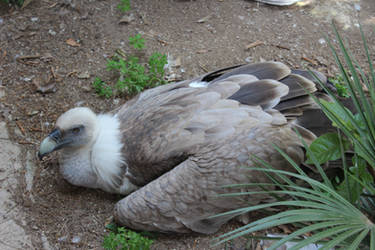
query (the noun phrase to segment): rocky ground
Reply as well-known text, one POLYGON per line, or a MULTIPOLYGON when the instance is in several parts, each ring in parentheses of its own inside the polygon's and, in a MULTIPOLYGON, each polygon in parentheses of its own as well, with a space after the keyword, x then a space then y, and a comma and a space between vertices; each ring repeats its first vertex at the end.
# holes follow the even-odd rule
MULTIPOLYGON (((371 0, 326 0, 306 1, 302 4, 289 7, 277 7, 244 0, 207 0, 185 1, 180 0, 131 1, 131 11, 125 14, 116 9, 119 0, 91 0, 73 1, 35 0, 23 9, 11 9, 0 3, 0 212, 0 249, 99 249, 106 231, 104 227, 119 196, 72 186, 64 181, 58 173, 57 164, 53 156, 40 163, 35 156, 39 142, 53 127, 56 119, 62 112, 75 106, 88 106, 99 112, 109 111, 123 103, 131 97, 125 96, 107 99, 99 98, 92 89, 92 82, 96 75, 109 82, 113 81, 115 76, 105 70, 106 61, 118 48, 128 53, 133 52, 128 44, 128 37, 140 33, 146 40, 145 57, 156 51, 165 53, 178 62, 168 74, 171 79, 184 79, 229 65, 270 60, 281 61, 292 67, 301 68, 312 67, 332 76, 338 71, 324 37, 334 38, 331 23, 332 18, 347 40, 360 64, 365 65, 365 57, 361 45, 358 23, 362 23, 371 50, 375 51, 374 33, 375 21, 375 2, 371 0)), ((214 236, 188 235, 164 235, 157 237, 153 249, 207 249, 212 238, 239 225, 232 223, 214 236)), ((240 240, 227 245, 227 249, 244 249, 248 242, 240 240)))

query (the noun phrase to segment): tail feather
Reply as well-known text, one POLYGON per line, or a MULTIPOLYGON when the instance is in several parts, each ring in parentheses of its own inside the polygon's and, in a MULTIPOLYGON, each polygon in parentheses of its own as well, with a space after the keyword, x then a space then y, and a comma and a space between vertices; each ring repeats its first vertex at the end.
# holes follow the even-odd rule
POLYGON ((287 100, 306 95, 306 90, 310 93, 316 92, 317 88, 315 87, 315 83, 308 79, 302 76, 295 74, 291 74, 279 81, 281 81, 281 82, 289 87, 289 94, 280 99, 282 100, 280 101, 287 100))

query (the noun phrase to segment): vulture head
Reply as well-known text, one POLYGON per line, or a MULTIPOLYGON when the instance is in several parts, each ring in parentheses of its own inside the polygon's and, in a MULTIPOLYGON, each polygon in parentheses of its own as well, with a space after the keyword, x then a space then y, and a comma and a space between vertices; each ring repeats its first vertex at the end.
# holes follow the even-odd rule
POLYGON ((83 148, 87 148, 91 146, 94 142, 96 138, 97 134, 97 117, 95 113, 88 108, 78 107, 69 110, 60 116, 56 122, 55 129, 42 141, 38 155, 40 159, 41 158, 46 155, 54 151, 59 149, 74 150, 79 150, 83 148))

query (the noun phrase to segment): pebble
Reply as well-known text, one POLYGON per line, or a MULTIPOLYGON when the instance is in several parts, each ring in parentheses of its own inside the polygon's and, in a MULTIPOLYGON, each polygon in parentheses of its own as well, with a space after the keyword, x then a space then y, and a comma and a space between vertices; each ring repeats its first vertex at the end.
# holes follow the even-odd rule
POLYGON ((356 3, 354 4, 354 8, 356 11, 360 11, 361 9, 361 8, 360 4, 356 3))
POLYGON ((79 79, 87 79, 91 76, 90 75, 88 71, 85 71, 80 73, 77 75, 78 80, 79 79))
POLYGON ((75 103, 74 106, 77 107, 83 106, 84 103, 85 105, 85 101, 79 101, 75 103))
POLYGON ((32 22, 36 22, 40 20, 39 19, 38 17, 32 17, 31 20, 32 22))
POLYGON ((246 57, 245 60, 247 63, 251 63, 253 61, 253 57, 249 56, 250 57, 246 57))
POLYGON ((325 45, 326 41, 324 38, 320 38, 318 41, 319 43, 323 45, 324 43, 325 45))
POLYGON ((24 81, 28 82, 32 80, 30 77, 21 77, 20 79, 24 81))
POLYGON ((125 23, 123 24, 128 24, 135 20, 135 18, 133 14, 129 14, 131 15, 126 15, 121 18, 119 22, 119 24, 125 23))
POLYGON ((67 236, 63 236, 58 238, 58 242, 65 242, 67 238, 67 236))
POLYGON ((115 99, 114 98, 113 103, 116 107, 120 102, 120 99, 116 98, 118 99, 115 99))
POLYGON ((73 244, 77 244, 80 243, 81 239, 79 236, 74 236, 71 241, 73 244))
POLYGON ((29 116, 33 116, 39 113, 39 111, 35 110, 34 111, 28 112, 27 115, 29 116))
POLYGON ((0 25, 4 23, 4 19, 2 18, 0 18, 0 25))
POLYGON ((57 34, 57 33, 51 29, 47 32, 51 35, 54 36, 57 34))

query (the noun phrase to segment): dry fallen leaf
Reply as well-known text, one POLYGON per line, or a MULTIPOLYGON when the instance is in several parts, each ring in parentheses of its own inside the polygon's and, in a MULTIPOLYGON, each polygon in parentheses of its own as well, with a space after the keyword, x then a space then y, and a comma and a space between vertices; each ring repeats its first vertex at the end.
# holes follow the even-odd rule
POLYGON ((44 81, 41 78, 37 77, 33 79, 32 82, 36 87, 36 91, 41 93, 43 94, 52 93, 56 92, 56 82, 54 82, 50 83, 51 79, 48 79, 44 81), (47 84, 43 84, 43 82, 47 82, 47 84))
POLYGON ((81 45, 73 39, 72 38, 68 38, 70 39, 66 40, 66 43, 71 46, 74 47, 78 47, 81 45))

